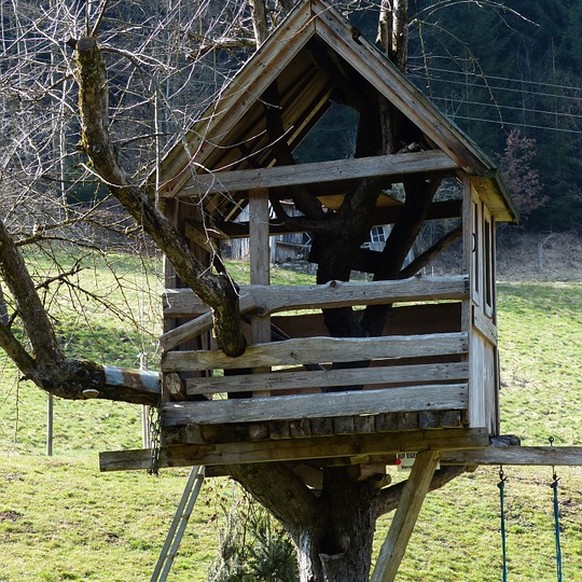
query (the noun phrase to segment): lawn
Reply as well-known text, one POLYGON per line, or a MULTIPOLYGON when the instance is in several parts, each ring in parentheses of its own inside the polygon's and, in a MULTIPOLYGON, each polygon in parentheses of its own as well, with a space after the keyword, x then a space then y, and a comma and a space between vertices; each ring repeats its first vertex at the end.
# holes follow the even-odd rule
MULTIPOLYGON (((5 360, 0 391, 0 545, 3 557, 0 567, 0 582, 82 580, 109 582, 148 580, 187 478, 188 470, 165 470, 157 477, 135 472, 100 474, 97 467, 97 451, 141 446, 141 407, 103 402, 55 402, 54 457, 45 457, 46 395, 20 378, 5 360)), ((527 282, 499 284, 499 320, 502 375, 502 433, 519 435, 526 445, 545 445, 552 436, 558 445, 581 445, 582 414, 579 407, 581 386, 579 368, 582 361, 582 283, 527 282)), ((142 353, 153 368, 155 363, 156 309, 160 290, 156 283, 159 267, 156 261, 140 263, 121 256, 93 261, 94 268, 77 274, 79 286, 90 288, 103 299, 96 301, 79 291, 51 295, 63 343, 76 354, 117 365, 138 366, 142 353), (73 299, 87 305, 85 316, 74 316, 66 309, 73 299), (106 315, 105 303, 126 316, 123 325, 112 315, 106 315), (117 284, 120 276, 129 292, 121 293, 117 284)), ((398 578, 402 581, 488 581, 500 579, 500 548, 497 468, 481 469, 462 477, 427 498, 398 578)), ((508 468, 506 489, 509 577, 511 581, 555 580, 554 541, 552 514, 551 468, 508 468)), ((215 558, 219 526, 237 494, 236 487, 226 479, 206 480, 169 581, 206 581, 206 571, 215 558)), ((582 580, 582 468, 559 468, 564 580, 582 580)), ((276 273, 279 282, 295 282, 298 276, 279 269, 276 273)), ((379 523, 377 546, 389 522, 386 518, 379 523)), ((236 266, 238 279, 244 278, 244 267, 236 266)))

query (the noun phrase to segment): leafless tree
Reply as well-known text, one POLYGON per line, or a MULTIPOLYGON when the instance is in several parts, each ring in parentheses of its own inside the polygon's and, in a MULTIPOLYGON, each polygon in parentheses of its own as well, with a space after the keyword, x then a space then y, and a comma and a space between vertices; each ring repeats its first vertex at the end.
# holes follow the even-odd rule
MULTIPOLYGON (((1 214, 0 229, 0 274, 9 295, 9 314, 0 321, 0 344, 24 376, 48 392, 66 398, 83 399, 88 391, 98 391, 102 398, 149 404, 156 402, 150 392, 106 386, 102 364, 71 358, 60 344, 52 320, 38 289, 56 282, 38 279, 29 272, 23 250, 31 243, 41 247, 55 241, 94 248, 106 228, 120 234, 136 231, 146 233, 172 264, 180 279, 213 309, 218 344, 228 355, 238 355, 245 349, 234 282, 226 271, 211 272, 200 262, 185 238, 156 207, 156 185, 144 180, 153 173, 169 144, 180 141, 196 116, 224 86, 252 46, 261 44, 269 30, 291 6, 290 1, 240 0, 183 2, 179 0, 150 1, 34 2, 15 0, 2 4, 1 122, 5 138, 0 153, 1 214)), ((354 481, 345 468, 326 468, 322 493, 318 496, 284 465, 231 466, 231 475, 283 523, 298 547, 302 582, 330 580, 355 582, 368 579, 376 518, 396 507, 402 485, 379 489, 370 481, 354 481)), ((342 236, 319 232, 318 282, 350 278, 348 257, 355 254, 368 235, 378 191, 375 181, 366 181, 351 196, 351 206, 337 212, 342 236)), ((405 212, 388 239, 377 279, 400 278, 404 261, 418 233, 436 189, 434 182, 411 179, 404 182, 405 212)), ((361 110, 356 156, 392 153, 415 139, 414 130, 387 102, 379 102, 376 110, 361 110)), ((379 10, 379 44, 403 71, 406 67, 408 4, 407 0, 384 0, 378 5, 372 2, 345 2, 345 8, 362 7, 379 10)), ((386 307, 374 307, 358 320, 350 310, 326 310, 325 320, 332 336, 379 335, 388 312, 386 307)), ((294 201, 307 217, 317 221, 322 211, 314 198, 298 194, 294 201)), ((436 474, 432 487, 440 487, 464 469, 447 469, 436 474)), ((282 148, 278 153, 279 163, 293 163, 293 153, 282 148)), ((73 273, 59 272, 57 281, 66 285, 73 273)), ((277 120, 269 130, 277 140, 277 120)), ((276 91, 269 97, 277 103, 276 91)))

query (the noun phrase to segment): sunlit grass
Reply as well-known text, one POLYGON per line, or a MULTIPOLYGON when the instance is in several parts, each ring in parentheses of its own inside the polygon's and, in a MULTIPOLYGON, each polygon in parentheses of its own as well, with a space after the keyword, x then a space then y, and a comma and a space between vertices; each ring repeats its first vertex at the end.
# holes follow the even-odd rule
MULTIPOLYGON (((2 360, 3 380, 0 392, 0 542, 3 558, 0 568, 0 582, 81 580, 122 582, 149 579, 189 471, 163 471, 159 478, 133 472, 99 474, 96 451, 141 447, 141 407, 105 402, 55 402, 55 458, 45 458, 46 395, 27 382, 21 381, 10 363, 2 360)), ((502 433, 519 435, 527 445, 546 444, 551 435, 559 445, 581 444, 582 417, 579 406, 582 386, 579 371, 582 360, 582 283, 529 283, 502 284, 499 289, 499 322, 503 389, 501 393, 502 433)), ((397 580, 413 582, 487 582, 501 579, 497 468, 484 468, 461 477, 427 498, 397 580)), ((138 367, 143 350, 149 353, 149 366, 155 368, 157 355, 152 343, 160 329, 159 303, 161 288, 154 282, 161 266, 153 261, 147 280, 138 258, 109 257, 106 261, 117 263, 130 291, 125 296, 115 291, 116 278, 106 263, 97 261, 97 273, 83 272, 82 285, 98 291, 130 315, 123 323, 86 300, 87 317, 67 314, 74 302, 64 296, 54 297, 55 316, 67 353, 109 364, 138 367), (148 323, 144 326, 131 324, 132 319, 148 323)), ((551 490, 551 467, 525 468, 506 467, 509 571, 511 581, 554 580, 555 572, 551 490)), ((222 505, 229 505, 234 485, 223 479, 206 480, 169 581, 202 582, 215 555, 222 505)), ((582 469, 559 469, 565 580, 577 580, 582 569, 582 469)), ((275 269, 272 278, 279 284, 313 284, 313 277, 275 269)), ((249 271, 242 262, 230 265, 237 280, 244 283, 249 271)), ((380 520, 376 548, 387 531, 388 517, 380 520)))

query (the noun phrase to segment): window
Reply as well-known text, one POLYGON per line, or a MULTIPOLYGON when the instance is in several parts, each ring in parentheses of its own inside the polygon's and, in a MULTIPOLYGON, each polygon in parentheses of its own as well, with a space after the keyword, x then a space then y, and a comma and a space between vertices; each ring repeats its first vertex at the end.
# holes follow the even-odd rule
POLYGON ((481 282, 480 279, 481 267, 480 263, 481 257, 480 249, 481 243, 481 230, 480 226, 481 222, 480 217, 480 207, 478 202, 473 201, 473 212, 472 257, 473 279, 473 287, 476 297, 480 295, 481 282))
POLYGON ((488 315, 492 315, 493 303, 494 285, 493 262, 494 258, 493 253, 493 232, 492 221, 487 216, 488 213, 484 212, 483 224, 484 238, 484 278, 485 310, 488 315))
POLYGON ((384 226, 373 226, 370 232, 370 241, 375 243, 386 242, 387 238, 386 232, 384 226))

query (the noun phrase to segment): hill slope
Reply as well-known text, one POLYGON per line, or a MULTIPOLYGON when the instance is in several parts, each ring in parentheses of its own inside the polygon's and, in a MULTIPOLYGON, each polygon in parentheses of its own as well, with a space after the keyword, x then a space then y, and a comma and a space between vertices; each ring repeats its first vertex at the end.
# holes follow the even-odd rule
MULTIPOLYGON (((98 474, 96 451, 140 446, 140 408, 99 402, 77 403, 56 401, 54 458, 43 457, 45 396, 30 386, 13 382, 8 365, 0 395, 0 545, 4 557, 0 569, 0 582, 80 580, 122 582, 149 579, 189 471, 165 471, 157 478, 141 473, 98 474)), ((582 300, 582 283, 529 282, 500 284, 499 292, 502 381, 502 433, 519 435, 527 445, 545 445, 551 435, 559 445, 582 445, 582 414, 578 405, 582 386, 578 371, 582 358, 582 328, 579 316, 582 300)), ((497 469, 478 469, 429 496, 421 514, 398 579, 402 581, 488 581, 500 578, 500 551, 497 469)), ((509 467, 506 495, 510 580, 555 580, 551 468, 520 469, 509 467)), ((206 581, 206 572, 215 556, 218 525, 237 494, 235 486, 225 479, 206 480, 169 581, 206 581)), ((562 524, 562 546, 565 580, 577 580, 582 569, 582 468, 559 469, 562 524)), ((140 343, 124 329, 112 329, 102 337, 126 337, 129 345, 140 343)), ((379 523, 377 544, 381 543, 389 522, 386 518, 379 523)), ((132 359, 129 347, 125 352, 127 361, 132 359)))

